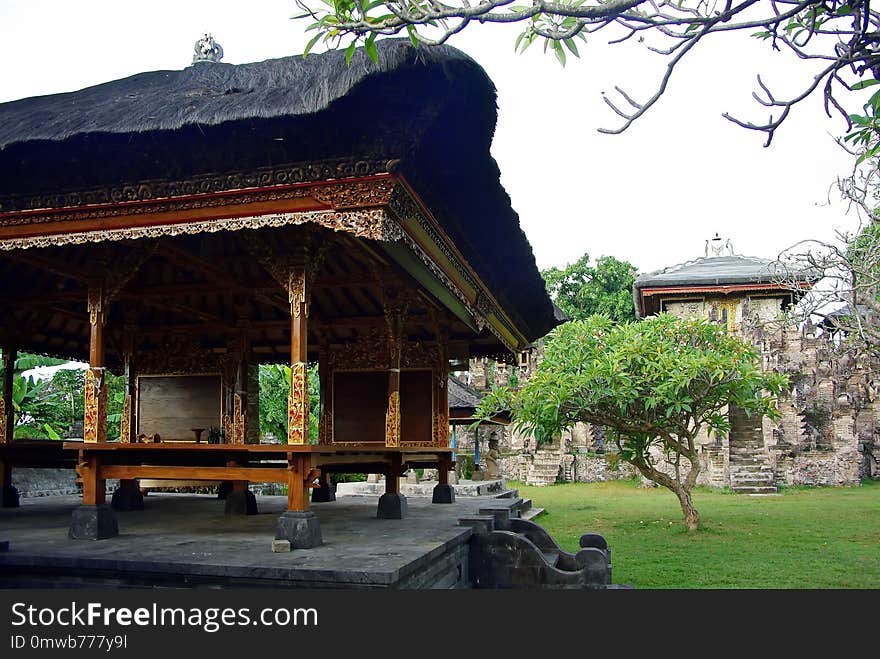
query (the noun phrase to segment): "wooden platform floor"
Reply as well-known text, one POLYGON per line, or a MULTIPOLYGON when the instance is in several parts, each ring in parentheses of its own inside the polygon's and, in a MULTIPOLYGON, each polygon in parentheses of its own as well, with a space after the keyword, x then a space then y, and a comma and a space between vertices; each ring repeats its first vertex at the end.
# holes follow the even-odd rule
POLYGON ((489 501, 499 501, 488 497, 463 498, 451 505, 432 504, 428 498, 408 497, 409 513, 405 520, 376 520, 377 497, 345 496, 334 502, 313 504, 312 509, 320 518, 324 544, 318 548, 280 553, 270 551, 277 519, 286 507, 286 496, 258 496, 258 516, 225 516, 224 502, 211 495, 151 493, 145 500, 144 511, 117 512, 120 534, 117 538, 95 541, 69 539, 67 535, 71 512, 79 503, 78 496, 23 498, 20 509, 0 509, 0 541, 9 540, 10 550, 0 553, 0 587, 66 587, 89 586, 232 587, 239 586, 369 588, 411 587, 414 577, 434 563, 466 551, 471 529, 457 525, 460 517, 472 515, 489 501))

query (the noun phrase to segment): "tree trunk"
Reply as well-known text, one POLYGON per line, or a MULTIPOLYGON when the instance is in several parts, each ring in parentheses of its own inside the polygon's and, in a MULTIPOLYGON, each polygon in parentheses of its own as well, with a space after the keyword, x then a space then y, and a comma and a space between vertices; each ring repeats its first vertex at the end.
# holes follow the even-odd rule
POLYGON ((670 490, 678 497, 684 516, 686 525, 689 531, 697 530, 699 526, 699 513, 694 507, 691 495, 691 490, 699 472, 699 463, 692 462, 693 468, 683 484, 641 460, 627 461, 634 466, 648 479, 670 490))
POLYGON ((693 531, 698 529, 700 520, 698 511, 694 508, 690 490, 682 487, 678 487, 673 490, 679 499, 681 508, 684 515, 686 525, 689 531, 693 531))

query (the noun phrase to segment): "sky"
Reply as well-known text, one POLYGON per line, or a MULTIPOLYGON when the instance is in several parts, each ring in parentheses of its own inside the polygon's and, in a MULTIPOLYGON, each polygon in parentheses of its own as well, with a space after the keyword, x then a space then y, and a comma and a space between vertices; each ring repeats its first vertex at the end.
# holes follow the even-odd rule
MULTIPOLYGON (((836 231, 853 231, 859 224, 832 188, 838 177, 849 175, 853 160, 833 140, 847 129, 841 117, 826 118, 817 95, 794 110, 768 149, 763 147, 764 136, 733 125, 720 115, 726 110, 746 120, 763 121, 768 113, 751 98, 757 73, 779 93, 793 92, 810 79, 809 70, 786 54, 772 52, 766 44, 741 34, 725 35, 718 42, 700 44, 683 60, 659 103, 621 135, 603 135, 596 129, 618 127, 619 120, 601 99, 618 85, 639 100, 652 94, 666 62, 637 43, 610 46, 599 32, 563 68, 537 44, 524 55, 514 54, 515 26, 476 26, 463 31, 449 42, 482 65, 498 88, 499 117, 492 152, 540 268, 562 267, 587 253, 594 258, 606 255, 629 261, 643 273, 702 256, 706 240, 719 233, 741 254, 771 258, 798 240, 833 240, 836 231)), ((127 0, 0 0, 0 102, 37 95, 70 91, 145 71, 186 68, 191 62, 194 41, 209 31, 226 51, 223 61, 234 64, 299 54, 307 41, 303 22, 289 19, 297 11, 291 0, 203 0, 134 2, 127 0)), ((489 247, 500 237, 486 235, 489 247)))

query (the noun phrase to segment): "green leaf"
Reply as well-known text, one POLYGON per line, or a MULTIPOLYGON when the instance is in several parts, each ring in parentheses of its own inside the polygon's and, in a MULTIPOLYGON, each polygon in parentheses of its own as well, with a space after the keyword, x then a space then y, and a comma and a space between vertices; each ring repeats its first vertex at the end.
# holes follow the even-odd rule
POLYGON ((557 41, 553 41, 553 46, 555 53, 557 59, 564 68, 566 61, 566 56, 561 42, 557 41))
POLYGON ((345 57, 346 65, 349 66, 354 53, 356 48, 356 41, 352 41, 352 42, 347 48, 345 52, 345 57))
POLYGON ((378 51, 375 42, 376 33, 371 33, 367 38, 364 45, 365 51, 368 56, 374 63, 378 63, 378 51))
POLYGON ((867 80, 863 80, 856 83, 851 86, 851 90, 859 90, 864 89, 868 87, 880 84, 880 80, 874 79, 869 79, 867 80))
POLYGON ((575 57, 579 57, 579 53, 577 48, 572 37, 564 40, 564 44, 575 57))
POLYGON ((302 54, 302 58, 305 59, 313 46, 319 39, 323 36, 322 33, 318 33, 309 41, 307 45, 302 54))

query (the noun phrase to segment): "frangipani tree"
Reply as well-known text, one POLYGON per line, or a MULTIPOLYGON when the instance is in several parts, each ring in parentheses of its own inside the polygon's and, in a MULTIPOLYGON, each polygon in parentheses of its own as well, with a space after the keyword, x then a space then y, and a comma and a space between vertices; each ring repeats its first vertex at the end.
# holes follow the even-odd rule
POLYGON ((739 405, 751 414, 777 417, 776 398, 788 384, 783 375, 761 372, 756 351, 722 326, 702 319, 682 319, 664 314, 637 323, 617 325, 602 315, 561 325, 548 339, 544 356, 532 377, 518 389, 503 387, 492 391, 483 399, 477 415, 488 418, 498 409, 510 409, 516 427, 535 433, 538 443, 545 443, 579 421, 606 426, 622 457, 648 479, 671 490, 679 500, 688 530, 698 529, 700 518, 690 495, 701 470, 696 436, 703 427, 716 434, 729 432, 728 404, 739 405), (667 456, 672 468, 664 471, 657 464, 657 453, 667 456))

